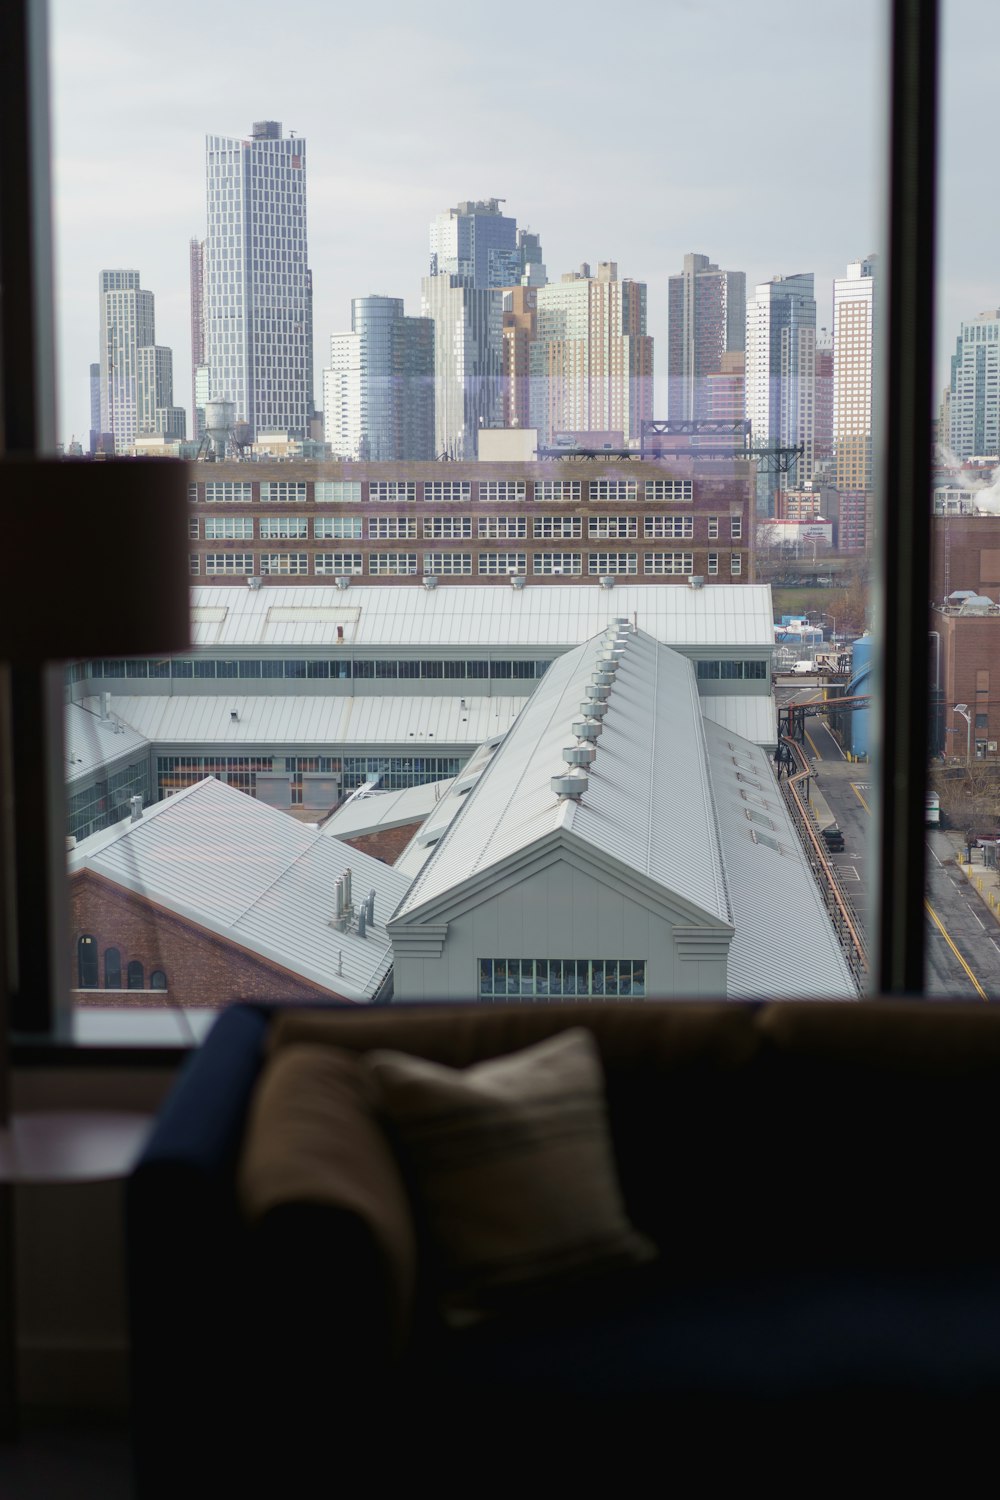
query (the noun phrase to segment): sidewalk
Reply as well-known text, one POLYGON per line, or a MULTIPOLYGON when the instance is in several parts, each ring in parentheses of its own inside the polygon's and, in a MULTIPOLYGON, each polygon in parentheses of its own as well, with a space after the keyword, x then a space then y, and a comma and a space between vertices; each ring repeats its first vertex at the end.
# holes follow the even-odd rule
POLYGON ((1000 870, 986 867, 982 862, 984 850, 974 848, 971 853, 979 858, 965 859, 966 847, 964 837, 959 833, 948 830, 941 830, 954 850, 955 865, 964 873, 970 885, 980 896, 996 920, 1000 923, 1000 870))

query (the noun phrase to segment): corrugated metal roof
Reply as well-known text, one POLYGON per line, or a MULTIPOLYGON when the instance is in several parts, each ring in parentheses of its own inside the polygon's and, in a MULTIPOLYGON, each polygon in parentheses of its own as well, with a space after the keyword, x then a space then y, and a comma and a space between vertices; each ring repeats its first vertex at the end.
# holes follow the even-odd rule
POLYGON ((727 968, 728 991, 731 998, 777 998, 801 996, 805 990, 819 998, 857 999, 856 988, 773 773, 771 758, 766 750, 710 721, 705 728, 735 928, 727 968))
POLYGON ((397 916, 410 913, 561 827, 667 890, 677 893, 718 920, 728 923, 730 914, 711 792, 700 703, 692 663, 642 632, 630 635, 614 684, 587 791, 580 802, 558 800, 549 779, 567 771, 562 749, 575 743, 572 722, 582 717, 581 704, 596 668, 603 634, 555 661, 414 883, 397 916))
MULTIPOLYGON (((112 697, 112 710, 139 736, 158 744, 218 748, 220 753, 254 747, 280 750, 281 746, 315 746, 321 754, 329 747, 358 746, 398 754, 410 749, 431 752, 438 746, 465 751, 491 735, 508 730, 525 701, 525 697, 388 696, 272 696, 217 692, 209 695, 147 696, 143 695, 112 697)), ((97 707, 97 698, 83 700, 84 709, 97 707)))
POLYGON ((320 833, 216 780, 209 778, 146 810, 139 822, 127 821, 79 844, 69 856, 70 874, 86 868, 342 996, 362 1002, 371 999, 391 966, 391 948, 384 924, 408 888, 409 879, 382 862, 320 833), (375 888, 375 920, 365 938, 330 927, 336 878, 351 868, 355 907, 375 888))
POLYGON ((777 742, 777 710, 773 694, 720 695, 706 694, 700 699, 703 717, 757 744, 773 749, 777 742))
POLYGON ((429 591, 419 587, 353 586, 345 591, 320 586, 247 589, 219 585, 192 588, 193 642, 197 647, 337 646, 339 625, 343 646, 385 647, 454 644, 462 648, 509 646, 573 646, 595 635, 617 616, 626 615, 657 640, 677 646, 748 646, 773 648, 774 640, 770 586, 717 584, 696 589, 681 585, 617 585, 612 591, 590 584, 552 586, 533 584, 520 590, 495 585, 439 587, 429 591))
POLYGON ((353 796, 325 821, 320 831, 325 835, 346 839, 423 820, 433 813, 453 784, 452 778, 389 792, 374 791, 361 796, 353 796))
POLYGON ((71 703, 67 705, 64 719, 67 766, 66 780, 69 785, 82 778, 88 778, 101 768, 131 754, 137 757, 147 748, 147 740, 142 734, 118 719, 114 714, 108 719, 102 718, 100 699, 90 699, 87 704, 71 703))

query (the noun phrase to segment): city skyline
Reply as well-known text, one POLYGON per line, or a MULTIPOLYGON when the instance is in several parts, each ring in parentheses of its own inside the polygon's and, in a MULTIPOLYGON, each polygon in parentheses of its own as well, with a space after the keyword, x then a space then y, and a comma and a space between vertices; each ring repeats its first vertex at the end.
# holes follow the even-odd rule
MULTIPOLYGON (((649 329, 665 357, 668 281, 691 252, 746 273, 748 286, 802 269, 815 275, 818 327, 831 326, 833 282, 846 264, 881 248, 882 176, 878 151, 885 91, 884 18, 859 3, 816 10, 781 30, 782 89, 754 94, 754 113, 734 136, 730 110, 705 105, 700 68, 670 65, 670 89, 639 88, 630 69, 609 70, 585 23, 605 13, 586 4, 579 28, 565 29, 554 6, 537 9, 528 35, 504 36, 479 15, 456 17, 446 38, 430 38, 394 0, 374 18, 329 13, 307 0, 292 0, 285 19, 311 43, 262 83, 258 32, 180 0, 168 35, 120 0, 52 0, 52 31, 61 439, 86 435, 89 419, 87 372, 97 352, 94 319, 79 290, 105 265, 138 265, 156 293, 160 338, 174 350, 178 371, 190 367, 189 241, 204 234, 203 145, 205 134, 248 131, 252 119, 273 118, 310 140, 310 261, 314 277, 314 379, 318 381, 331 333, 346 327, 352 298, 374 294, 399 297, 414 315, 427 262, 427 224, 444 206, 472 195, 502 195, 519 224, 542 235, 551 280, 589 257, 615 259, 649 287, 649 329), (774 212, 773 191, 753 163, 772 159, 776 140, 796 211, 774 212), (496 128, 511 106, 510 68, 531 111, 523 130, 496 128), (341 68, 331 97, 328 74, 331 58, 372 57, 372 68, 341 68), (580 112, 580 103, 600 98, 600 121, 580 112), (93 86, 111 68, 119 82, 114 91, 93 86), (371 109, 373 69, 378 78, 379 116, 371 109), (158 66, 151 80, 147 63, 154 39, 158 66), (844 160, 871 164, 845 176, 844 160), (848 96, 852 109, 836 114, 835 101, 848 96), (684 148, 689 127, 699 150, 684 148)), ((641 28, 644 55, 711 58, 714 100, 740 97, 748 57, 766 58, 780 25, 724 1, 709 7, 631 5, 621 21, 641 28)), ((948 203, 964 201, 965 162, 945 141, 941 265, 949 280, 942 298, 938 389, 943 388, 957 325, 1000 299, 984 233, 967 246, 948 203)), ((946 92, 953 72, 975 83, 979 60, 953 57, 945 48, 946 92)), ((666 415, 666 357, 658 360, 656 415, 666 415)), ((957 11, 986 14, 980 0, 963 0, 957 11)), ((977 109, 980 90, 970 87, 969 108, 977 109)))

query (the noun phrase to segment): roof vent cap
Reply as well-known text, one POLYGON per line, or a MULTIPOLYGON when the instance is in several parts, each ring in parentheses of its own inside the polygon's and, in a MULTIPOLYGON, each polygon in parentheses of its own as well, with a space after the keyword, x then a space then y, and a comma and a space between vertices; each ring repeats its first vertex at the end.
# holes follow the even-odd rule
POLYGON ((349 576, 337 576, 334 581, 336 587, 340 590, 347 590, 350 586, 351 580, 349 576))
POLYGON ((571 766, 586 766, 592 763, 596 757, 596 748, 590 744, 565 747, 562 752, 564 761, 571 766))
POLYGON ((587 789, 589 785, 589 777, 581 771, 572 771, 562 775, 558 775, 550 777, 550 785, 553 792, 561 799, 567 799, 578 800, 587 789))
POLYGON ((614 587, 615 581, 614 576, 603 576, 598 579, 599 585, 602 589, 609 590, 614 587))
POLYGON ((580 705, 581 711, 589 717, 598 718, 603 718, 607 713, 608 709, 606 703, 596 699, 590 699, 583 701, 580 705))
POLYGON ((510 577, 510 582, 513 589, 520 590, 524 588, 525 584, 525 579, 522 575, 512 574, 510 577))
POLYGON ((429 591, 433 590, 437 587, 438 579, 437 575, 423 575, 422 582, 424 588, 429 591))
POLYGON ((705 579, 703 575, 695 575, 693 574, 688 576, 688 582, 691 588, 698 589, 704 587, 705 579))
POLYGON ((572 723, 572 731, 580 740, 593 743, 599 738, 603 728, 602 723, 589 720, 577 720, 572 723))

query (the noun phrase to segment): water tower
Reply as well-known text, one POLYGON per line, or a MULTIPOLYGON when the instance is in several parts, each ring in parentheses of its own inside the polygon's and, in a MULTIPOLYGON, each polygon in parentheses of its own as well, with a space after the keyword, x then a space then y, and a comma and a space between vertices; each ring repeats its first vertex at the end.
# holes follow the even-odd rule
POLYGON ((230 441, 235 421, 235 403, 227 400, 214 399, 205 403, 205 433, 211 440, 215 458, 220 460, 225 458, 227 445, 230 441))

